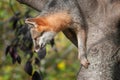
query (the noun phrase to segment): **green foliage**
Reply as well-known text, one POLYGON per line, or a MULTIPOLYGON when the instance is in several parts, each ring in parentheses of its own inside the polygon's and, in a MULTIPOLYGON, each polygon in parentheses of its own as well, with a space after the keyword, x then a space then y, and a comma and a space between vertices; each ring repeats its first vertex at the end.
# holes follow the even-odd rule
MULTIPOLYGON (((70 41, 66 39, 64 35, 61 33, 60 33, 56 36, 55 41, 55 48, 50 48, 52 47, 48 45, 47 48, 47 56, 42 60, 41 65, 35 68, 36 69, 40 68, 40 69, 42 73, 43 78, 44 76, 44 80, 75 80, 76 78, 77 72, 79 68, 79 62, 77 58, 77 49, 72 45, 70 41)), ((23 52, 19 50, 20 56, 21 56, 25 59, 22 60, 22 64, 20 65, 17 64, 13 65, 11 59, 9 54, 6 58, 4 52, 4 51, 6 47, 14 37, 15 32, 12 32, 11 24, 8 24, 7 22, 14 14, 13 10, 11 9, 11 5, 12 5, 15 12, 19 12, 20 11, 23 15, 28 8, 27 6, 20 4, 15 0, 11 0, 12 1, 11 3, 9 2, 10 0, 2 0, 0 2, 0 37, 1 35, 0 42, 0 80, 28 80, 32 78, 24 72, 26 71, 23 70, 24 66, 23 62, 25 64, 27 56, 26 58, 23 53, 23 52)), ((31 15, 34 16, 38 14, 39 13, 34 10, 32 10, 31 15)), ((24 23, 24 20, 20 22, 24 23)))

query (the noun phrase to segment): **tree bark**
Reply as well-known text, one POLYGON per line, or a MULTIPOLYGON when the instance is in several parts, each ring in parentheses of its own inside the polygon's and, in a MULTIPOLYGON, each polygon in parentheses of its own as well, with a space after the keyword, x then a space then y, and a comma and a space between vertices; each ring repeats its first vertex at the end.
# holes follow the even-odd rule
MULTIPOLYGON (((87 23, 86 25, 88 26, 87 45, 87 56, 90 63, 90 66, 86 69, 82 67, 79 72, 77 80, 120 80, 120 50, 119 52, 120 46, 120 21, 120 11, 114 5, 114 9, 112 5, 115 3, 115 4, 120 5, 120 4, 119 0, 111 1, 110 3, 110 0, 77 0, 75 1, 79 2, 79 8, 80 6, 83 12, 83 16, 85 17, 87 23)), ((19 1, 34 8, 39 11, 41 11, 48 0, 21 0, 17 0, 19 1), (31 3, 30 1, 31 1, 33 2, 31 3)), ((77 41, 75 33, 71 30, 66 30, 64 31, 63 31, 66 36, 77 46, 77 41)))
POLYGON ((41 11, 44 7, 44 5, 48 3, 49 0, 16 0, 23 4, 27 5, 37 10, 37 11, 41 11))
POLYGON ((115 36, 116 35, 118 34, 116 32, 115 34, 113 33, 106 35, 105 34, 103 38, 103 35, 102 30, 99 30, 100 27, 97 25, 98 29, 94 24, 89 30, 87 45, 88 49, 87 51, 88 55, 87 54, 88 58, 89 62, 90 62, 90 66, 86 69, 82 67, 80 71, 78 76, 78 80, 120 80, 120 54, 119 50, 120 48, 118 44, 120 44, 120 43, 115 36))
POLYGON ((78 0, 79 4, 81 7, 83 11, 84 16, 86 17, 88 28, 88 33, 87 46, 88 60, 90 61, 90 65, 88 69, 84 69, 83 66, 80 71, 78 76, 78 80, 120 80, 120 50, 119 52, 120 46, 120 24, 119 19, 120 21, 120 15, 119 8, 115 7, 111 9, 111 6, 112 8, 115 2, 116 5, 120 5, 120 3, 119 3, 116 1, 113 3, 110 3, 110 0, 78 0), (116 15, 112 12, 115 12, 119 15, 116 15))

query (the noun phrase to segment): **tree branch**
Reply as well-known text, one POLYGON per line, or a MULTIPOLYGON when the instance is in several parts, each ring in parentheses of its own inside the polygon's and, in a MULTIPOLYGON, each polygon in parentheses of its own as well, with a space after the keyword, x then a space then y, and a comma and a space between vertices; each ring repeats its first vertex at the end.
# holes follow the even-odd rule
POLYGON ((16 0, 22 4, 28 5, 29 6, 37 10, 37 11, 41 11, 46 3, 49 1, 47 0, 16 0))

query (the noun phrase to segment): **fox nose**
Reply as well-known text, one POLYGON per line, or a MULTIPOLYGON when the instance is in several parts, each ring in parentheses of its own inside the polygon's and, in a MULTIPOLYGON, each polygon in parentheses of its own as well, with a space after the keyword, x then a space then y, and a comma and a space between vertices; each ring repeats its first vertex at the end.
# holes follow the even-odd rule
POLYGON ((29 23, 29 19, 25 19, 25 23, 29 23))

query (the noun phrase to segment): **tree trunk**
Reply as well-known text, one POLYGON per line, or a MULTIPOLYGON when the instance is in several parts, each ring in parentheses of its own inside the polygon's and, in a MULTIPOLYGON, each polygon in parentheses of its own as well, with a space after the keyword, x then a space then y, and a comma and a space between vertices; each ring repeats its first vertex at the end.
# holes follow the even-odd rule
POLYGON ((116 1, 113 3, 110 3, 110 0, 78 0, 79 4, 81 7, 83 11, 83 13, 86 18, 87 23, 88 27, 88 33, 87 46, 88 60, 90 61, 90 65, 88 69, 84 69, 83 66, 80 71, 78 76, 78 80, 120 80, 120 51, 119 53, 120 45, 120 21, 120 13, 119 11, 120 9, 114 6, 113 8, 114 3, 117 5, 120 5, 120 3, 119 3, 116 1), (115 13, 116 13, 119 15, 115 15, 115 13), (114 13, 112 12, 116 12, 114 13))
MULTIPOLYGON (((120 45, 120 21, 120 12, 118 8, 116 7, 120 4, 119 0, 112 1, 110 0, 75 0, 79 2, 79 7, 81 7, 83 14, 84 18, 85 17, 88 28, 87 46, 87 56, 90 63, 88 69, 83 68, 83 67, 81 68, 77 79, 80 80, 120 80, 120 51, 119 53, 120 45), (114 3, 118 5, 115 7, 114 3)), ((17 0, 36 9, 40 11, 49 0, 38 0, 33 3, 29 2, 32 0, 17 0), (42 6, 39 5, 43 4, 42 5, 42 6), (40 4, 37 4, 38 3, 40 4)), ((69 30, 67 30, 63 32, 77 47, 77 43, 76 36, 73 31, 69 30), (70 35, 72 36, 69 36, 70 35)))
POLYGON ((80 71, 78 76, 78 80, 120 80, 120 55, 119 48, 120 48, 118 44, 120 44, 120 43, 115 36, 116 35, 118 34, 116 33, 117 34, 112 33, 114 34, 103 35, 103 31, 101 30, 99 30, 99 25, 97 29, 96 26, 91 26, 93 27, 89 28, 88 35, 88 39, 87 44, 88 48, 87 53, 88 53, 87 57, 88 55, 88 59, 90 63, 90 64, 88 68, 89 69, 86 69, 82 67, 80 71))

